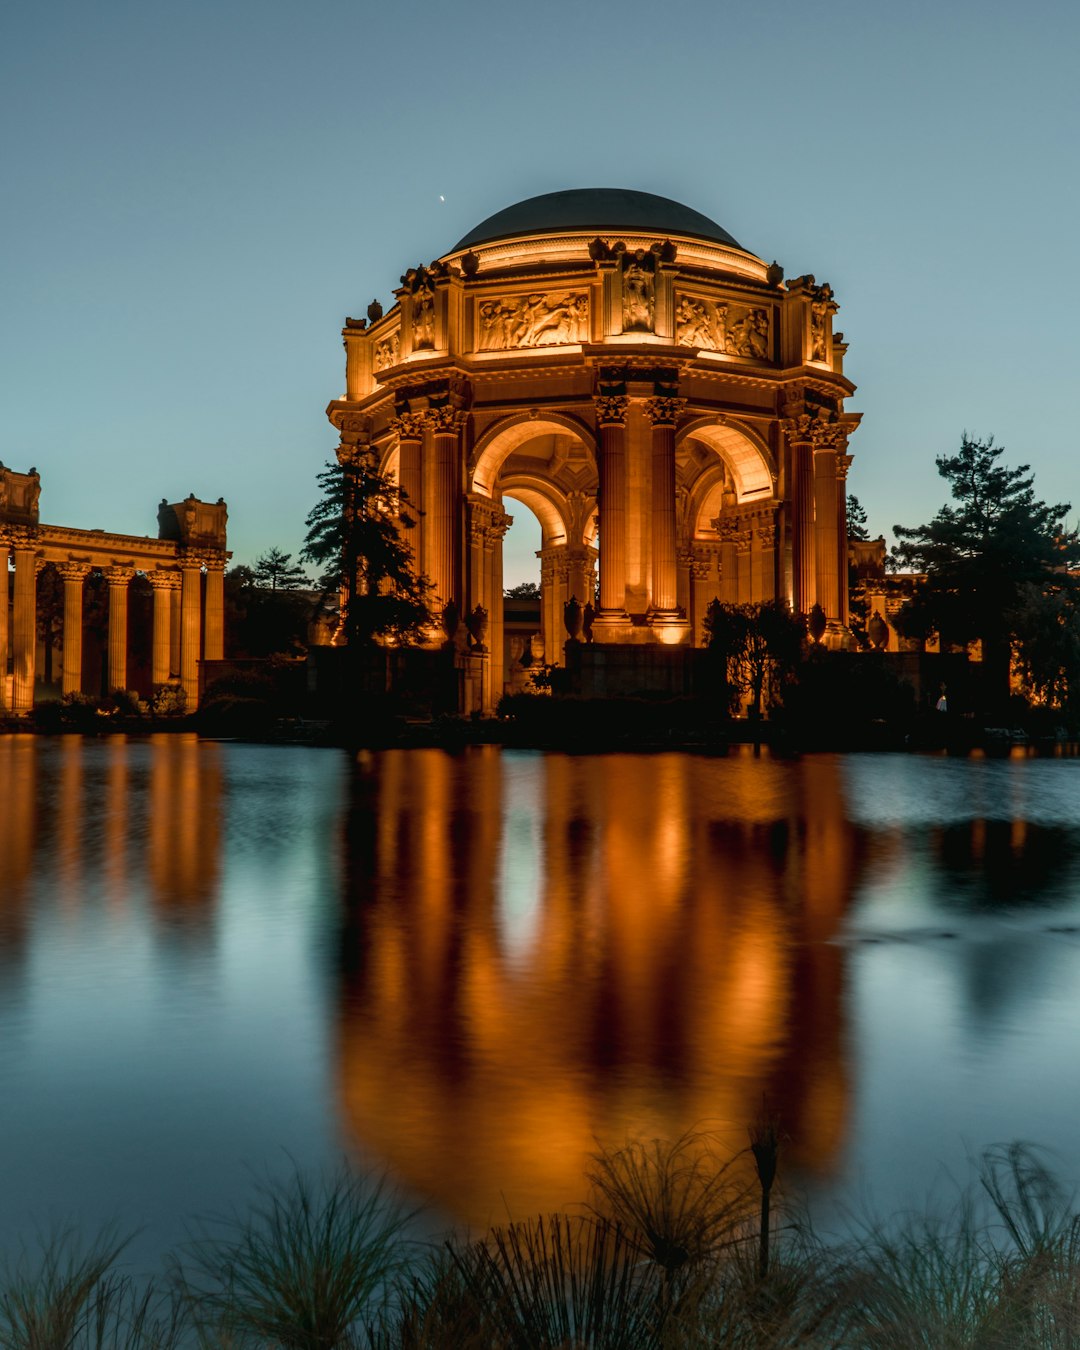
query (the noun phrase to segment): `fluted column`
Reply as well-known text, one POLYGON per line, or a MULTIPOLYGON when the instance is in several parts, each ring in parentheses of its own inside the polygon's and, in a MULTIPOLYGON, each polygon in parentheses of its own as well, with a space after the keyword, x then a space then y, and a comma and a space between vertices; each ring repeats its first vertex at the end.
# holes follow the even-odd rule
POLYGON ((425 551, 438 611, 452 601, 460 601, 459 586, 459 533, 460 505, 459 454, 460 430, 466 414, 451 408, 430 411, 428 415, 433 434, 433 472, 432 481, 433 499, 428 505, 425 515, 425 551))
POLYGON ((790 451, 792 516, 793 606, 797 612, 808 613, 816 602, 816 562, 814 538, 814 471, 811 432, 813 417, 807 413, 785 419, 784 427, 790 451))
POLYGON ((181 584, 179 572, 159 570, 148 574, 153 592, 153 621, 151 682, 154 687, 167 683, 172 672, 171 631, 174 596, 181 584))
POLYGON ((415 562, 418 571, 420 557, 421 513, 424 509, 422 463, 422 446, 427 417, 425 413, 405 413, 392 420, 391 426, 397 434, 399 447, 398 486, 407 498, 406 510, 417 522, 410 534, 415 562))
POLYGON ((110 690, 127 688, 128 596, 129 583, 134 575, 134 569, 116 566, 103 569, 109 590, 108 609, 108 673, 107 686, 110 690))
POLYGON ((10 542, 6 534, 0 531, 0 710, 6 710, 8 706, 8 666, 9 644, 9 568, 10 542))
POLYGON ((175 581, 169 590, 169 631, 170 637, 169 676, 179 678, 181 667, 181 589, 182 579, 179 570, 175 575, 175 581))
POLYGON ((625 422, 629 399, 619 396, 600 396, 595 401, 599 438, 598 476, 600 600, 600 619, 625 617, 626 559, 626 481, 625 422))
POLYGON ((846 482, 852 456, 845 453, 838 453, 837 458, 838 496, 838 573, 840 580, 840 621, 845 627, 849 623, 850 615, 847 498, 846 482))
POLYGON ((652 546, 651 609, 662 614, 673 614, 677 609, 675 429, 678 418, 685 405, 685 400, 673 397, 657 397, 645 401, 645 413, 652 425, 652 465, 651 542, 652 546))
POLYGON ((828 620, 839 622, 842 614, 841 589, 839 570, 839 532, 840 508, 838 503, 837 440, 835 436, 829 436, 820 441, 813 455, 815 504, 815 541, 817 602, 825 612, 828 620))
POLYGON ((720 517, 713 523, 720 537, 720 585, 719 598, 724 605, 738 604, 737 539, 740 525, 736 517, 720 517))
POLYGON ((181 578, 181 615, 180 678, 186 697, 188 712, 193 711, 198 706, 198 664, 201 654, 201 603, 202 597, 201 560, 188 557, 180 560, 181 578))
POLYGON ((29 712, 33 706, 36 654, 36 540, 33 532, 23 530, 13 532, 13 549, 15 566, 13 616, 13 687, 12 710, 17 713, 29 712))
POLYGON ((222 660, 224 656, 224 559, 215 557, 208 559, 206 575, 204 656, 206 660, 222 660))
POLYGON ((64 584, 64 606, 62 648, 62 695, 82 692, 83 595, 85 579, 91 569, 88 563, 68 562, 57 565, 57 571, 64 584))

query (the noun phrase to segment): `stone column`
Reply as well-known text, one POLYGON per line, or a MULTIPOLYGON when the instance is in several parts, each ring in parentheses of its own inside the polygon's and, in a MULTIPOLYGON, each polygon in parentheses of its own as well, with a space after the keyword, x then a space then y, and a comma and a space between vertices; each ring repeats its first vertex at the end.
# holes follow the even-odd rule
POLYGON ((187 711, 192 712, 198 705, 198 663, 201 656, 201 618, 202 582, 201 559, 186 557, 179 560, 182 580, 181 603, 180 679, 186 695, 187 711))
POLYGON ((841 609, 839 618, 842 625, 847 626, 850 618, 847 499, 846 484, 847 476, 853 456, 840 452, 837 456, 838 499, 838 573, 840 580, 840 597, 841 609))
POLYGON ((172 672, 171 634, 174 596, 180 586, 180 574, 174 571, 158 570, 148 574, 153 591, 153 624, 151 681, 154 688, 167 683, 172 672))
POLYGON ((9 565, 10 541, 6 535, 0 530, 0 710, 6 710, 8 706, 8 675, 9 635, 8 625, 9 611, 9 565))
POLYGON ((589 582, 591 568, 587 547, 567 548, 568 565, 567 598, 574 597, 584 606, 593 602, 593 589, 589 582))
POLYGON ((407 498, 405 510, 416 522, 412 529, 407 532, 416 571, 420 571, 423 501, 422 446, 427 414, 421 413, 405 413, 392 420, 391 425, 398 436, 399 453, 398 482, 400 488, 407 498))
POLYGON ((720 517, 713 523, 720 537, 720 583, 719 598, 722 604, 729 605, 738 603, 737 541, 739 530, 739 521, 733 517, 720 517))
POLYGON ((839 569, 839 535, 840 507, 838 502, 837 439, 835 435, 827 435, 819 441, 813 456, 815 509, 815 545, 817 602, 825 612, 827 619, 835 623, 840 622, 842 617, 841 588, 839 569))
POLYGON ((57 565, 57 571, 64 584, 64 602, 62 664, 62 695, 82 692, 83 593, 85 578, 90 570, 90 563, 68 562, 57 565))
POLYGON ((206 575, 204 655, 206 660, 222 660, 224 656, 224 594, 223 583, 225 562, 223 558, 212 557, 208 560, 206 575))
POLYGON ((677 613, 675 428, 680 413, 685 406, 685 400, 673 397, 657 397, 645 401, 645 415, 652 424, 651 611, 664 615, 677 613))
POLYGON ((181 574, 178 570, 175 574, 175 581, 169 589, 169 599, 168 603, 170 644, 169 671, 170 677, 179 678, 181 669, 181 638, 182 634, 181 615, 181 589, 182 581, 181 574))
POLYGON ((735 537, 735 546, 737 558, 737 571, 738 603, 745 605, 753 602, 751 563, 752 533, 748 522, 744 520, 735 537))
POLYGON ((459 570, 459 452, 460 430, 466 415, 452 407, 430 411, 428 415, 433 432, 433 500, 427 508, 425 519, 427 557, 430 561, 430 577, 436 599, 435 607, 439 611, 453 600, 460 603, 459 570))
POLYGON ((784 426, 790 453, 790 494, 792 502, 793 606, 796 612, 807 614, 816 602, 816 563, 814 533, 814 472, 811 433, 813 419, 808 413, 785 419, 784 426))
POLYGON ((629 404, 627 398, 619 396, 602 396, 595 399, 596 413, 599 436, 598 476, 600 600, 598 619, 610 618, 616 620, 625 618, 626 556, 626 475, 625 420, 629 404))
POLYGON ((755 531, 757 550, 756 564, 759 570, 755 575, 754 598, 760 602, 769 602, 775 599, 777 566, 776 553, 776 545, 778 533, 775 517, 758 521, 755 531))
POLYGON ((119 566, 103 569, 109 590, 108 611, 108 673, 107 686, 109 690, 127 689, 128 597, 128 587, 135 569, 119 566))
POLYGON ((36 536, 30 530, 15 530, 13 534, 13 548, 15 569, 13 615, 13 684, 12 709, 16 714, 29 712, 33 708, 36 652, 36 536))

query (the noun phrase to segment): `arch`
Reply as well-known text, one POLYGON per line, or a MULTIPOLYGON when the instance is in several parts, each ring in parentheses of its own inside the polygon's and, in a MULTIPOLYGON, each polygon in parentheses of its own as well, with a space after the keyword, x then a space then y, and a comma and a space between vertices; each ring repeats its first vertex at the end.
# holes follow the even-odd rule
POLYGON ((680 431, 677 438, 677 446, 688 438, 701 442, 716 452, 728 467, 735 485, 737 499, 741 503, 745 500, 765 500, 774 493, 776 470, 774 458, 765 441, 755 432, 741 424, 734 424, 718 417, 708 417, 696 420, 680 431))
POLYGON ((500 467, 509 455, 532 439, 549 434, 571 434, 584 444, 595 462, 596 450, 595 438, 591 429, 578 418, 558 412, 547 411, 541 416, 536 414, 535 410, 501 419, 482 434, 474 447, 469 482, 469 490, 488 497, 495 496, 494 486, 500 467))
POLYGON ((540 524, 544 544, 566 543, 570 535, 569 519, 565 507, 565 497, 550 484, 526 475, 515 474, 499 481, 501 493, 521 502, 536 516, 540 524))

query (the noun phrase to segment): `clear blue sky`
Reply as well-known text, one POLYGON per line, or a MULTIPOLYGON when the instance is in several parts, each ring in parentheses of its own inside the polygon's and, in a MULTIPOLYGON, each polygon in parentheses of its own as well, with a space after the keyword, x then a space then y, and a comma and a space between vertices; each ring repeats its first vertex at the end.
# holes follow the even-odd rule
MULTIPOLYGON (((229 501, 231 546, 242 562, 272 544, 297 551, 319 468, 336 443, 322 410, 343 388, 342 321, 377 295, 386 305, 404 268, 439 256, 476 222, 512 201, 564 187, 629 186, 676 198, 713 217, 756 254, 833 284, 864 424, 854 440, 851 482, 877 532, 928 518, 946 495, 933 456, 956 449, 963 429, 997 436, 1011 462, 1031 461, 1041 496, 1080 503, 1076 466, 1078 329, 1072 279, 1080 220, 1080 5, 987 0, 710 3, 433 3, 103 0, 4 6, 0 36, 0 459, 42 471, 44 520, 137 533, 154 532, 157 499, 195 494, 229 501)), ((534 575, 525 531, 507 580, 534 575)))

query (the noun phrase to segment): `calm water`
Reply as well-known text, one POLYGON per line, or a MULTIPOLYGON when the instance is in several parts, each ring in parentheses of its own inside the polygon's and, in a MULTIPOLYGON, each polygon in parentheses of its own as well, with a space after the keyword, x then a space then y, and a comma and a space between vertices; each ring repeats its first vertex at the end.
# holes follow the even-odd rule
POLYGON ((1019 1136, 1050 1146, 1070 1180, 1080 1177, 1080 761, 820 756, 793 763, 671 755, 574 757, 480 750, 452 758, 437 751, 386 752, 353 763, 340 752, 214 744, 175 735, 144 740, 0 737, 0 1244, 71 1218, 145 1225, 133 1252, 147 1264, 183 1236, 185 1219, 243 1204, 259 1177, 348 1157, 388 1169, 442 1220, 481 1224, 581 1200, 583 1160, 596 1144, 711 1125, 740 1146, 764 1096, 790 1136, 786 1162, 823 1217, 869 1193, 882 1211, 923 1201, 945 1167, 962 1174, 966 1151, 1019 1136))

